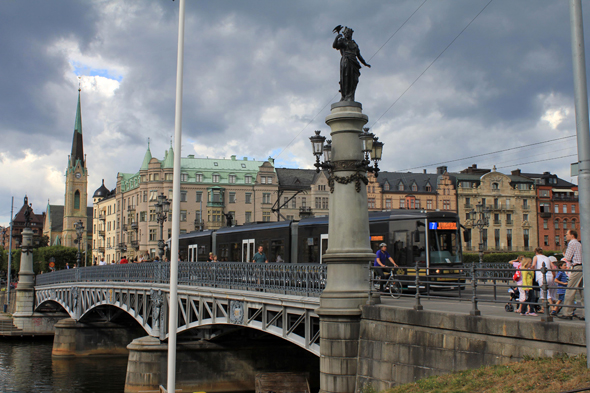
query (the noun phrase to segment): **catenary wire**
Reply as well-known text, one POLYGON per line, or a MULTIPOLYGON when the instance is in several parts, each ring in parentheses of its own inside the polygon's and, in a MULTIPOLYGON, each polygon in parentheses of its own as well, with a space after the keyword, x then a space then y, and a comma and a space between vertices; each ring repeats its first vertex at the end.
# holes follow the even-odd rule
POLYGON ((490 0, 482 9, 455 37, 424 70, 402 93, 385 111, 375 122, 373 122, 370 128, 374 128, 375 124, 377 124, 384 115, 388 113, 391 108, 402 98, 405 94, 430 68, 446 51, 462 34, 475 20, 491 3, 494 0, 490 0))
POLYGON ((495 154, 503 152, 515 150, 519 149, 538 145, 561 140, 575 137, 577 135, 571 135, 567 136, 553 139, 515 147, 504 149, 486 153, 471 156, 462 158, 456 159, 425 165, 418 166, 402 170, 398 170, 397 172, 404 172, 409 171, 414 169, 418 169, 427 167, 431 167, 439 165, 444 164, 461 161, 469 159, 481 157, 495 154))
MULTIPOLYGON (((324 110, 337 96, 338 92, 331 97, 328 101, 314 117, 310 120, 305 125, 297 135, 273 158, 275 159, 279 157, 296 139, 298 139, 301 134, 324 110)), ((394 37, 402 27, 406 25, 407 23, 426 2, 428 0, 424 0, 423 2, 402 24, 385 42, 369 59, 369 61, 394 37)))

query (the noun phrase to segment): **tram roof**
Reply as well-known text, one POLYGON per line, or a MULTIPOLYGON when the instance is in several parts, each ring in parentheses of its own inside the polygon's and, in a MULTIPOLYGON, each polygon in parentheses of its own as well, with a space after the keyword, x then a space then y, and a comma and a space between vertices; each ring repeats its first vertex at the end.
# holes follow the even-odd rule
POLYGON ((195 231, 179 235, 179 239, 193 238, 210 236, 212 234, 213 230, 206 230, 202 231, 195 231))
POLYGON ((230 233, 249 231, 256 230, 273 229, 289 227, 291 225, 291 221, 268 222, 247 224, 231 227, 225 227, 221 228, 216 231, 217 234, 230 233))

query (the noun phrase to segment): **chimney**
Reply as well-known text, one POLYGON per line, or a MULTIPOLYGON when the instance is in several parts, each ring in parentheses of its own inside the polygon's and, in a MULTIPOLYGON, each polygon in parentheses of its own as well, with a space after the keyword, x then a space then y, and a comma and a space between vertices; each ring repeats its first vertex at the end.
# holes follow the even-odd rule
POLYGON ((516 170, 511 171, 511 174, 514 176, 519 176, 521 175, 521 171, 520 169, 516 169, 516 170))
POLYGON ((441 175, 447 172, 447 166, 441 166, 437 167, 437 174, 441 175))
POLYGON ((423 173, 426 174, 427 174, 427 170, 425 169, 423 169, 423 173))

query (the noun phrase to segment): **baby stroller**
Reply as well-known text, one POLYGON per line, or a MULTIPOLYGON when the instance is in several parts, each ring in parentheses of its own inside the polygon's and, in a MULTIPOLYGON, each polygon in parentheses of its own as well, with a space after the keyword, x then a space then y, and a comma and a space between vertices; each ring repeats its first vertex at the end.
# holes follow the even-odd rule
POLYGON ((510 295, 510 302, 505 305, 505 311, 508 312, 513 312, 514 310, 514 306, 513 302, 517 302, 519 298, 520 294, 519 289, 515 287, 511 287, 507 290, 510 295))

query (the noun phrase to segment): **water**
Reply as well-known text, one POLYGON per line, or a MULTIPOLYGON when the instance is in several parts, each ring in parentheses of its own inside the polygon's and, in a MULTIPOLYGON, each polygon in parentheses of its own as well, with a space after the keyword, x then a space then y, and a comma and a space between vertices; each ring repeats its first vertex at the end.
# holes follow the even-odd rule
POLYGON ((19 339, 19 340, 0 338, 0 392, 37 393, 55 392, 66 393, 115 393, 124 391, 127 362, 127 357, 106 357, 63 359, 51 359, 52 339, 19 339))

